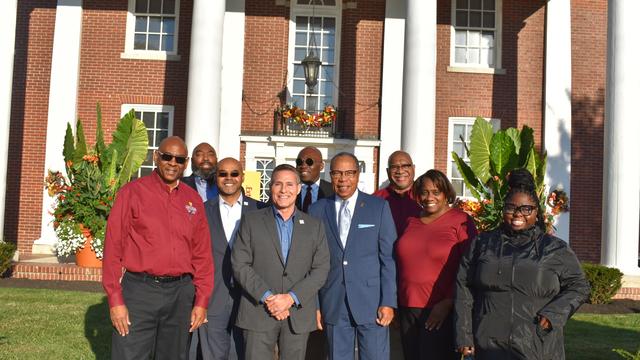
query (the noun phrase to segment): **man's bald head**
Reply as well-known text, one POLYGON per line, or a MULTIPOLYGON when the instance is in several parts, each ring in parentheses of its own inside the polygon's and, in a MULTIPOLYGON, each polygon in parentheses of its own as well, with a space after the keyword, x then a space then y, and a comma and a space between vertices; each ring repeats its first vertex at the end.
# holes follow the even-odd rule
POLYGON ((244 178, 242 166, 240 162, 233 158, 229 157, 223 159, 218 162, 216 167, 217 171, 216 182, 221 198, 222 197, 226 200, 231 200, 235 201, 241 193, 241 188, 244 178))
POLYGON ((205 142, 199 144, 194 148, 192 156, 192 172, 197 176, 203 179, 208 180, 212 179, 215 175, 215 172, 217 160, 217 155, 215 149, 209 144, 205 142))
POLYGON ((415 168, 411 156, 405 151, 398 150, 392 153, 389 157, 387 170, 388 178, 394 190, 399 193, 403 193, 406 191, 410 191, 414 181, 415 173, 415 168))
POLYGON ((320 150, 312 146, 307 146, 300 151, 296 160, 296 168, 303 183, 310 185, 318 181, 321 172, 324 168, 324 164, 320 150))
POLYGON ((154 160, 157 167, 156 171, 162 180, 171 187, 175 187, 178 181, 182 176, 188 162, 188 151, 185 143, 179 136, 172 136, 162 140, 157 151, 154 152, 154 160))

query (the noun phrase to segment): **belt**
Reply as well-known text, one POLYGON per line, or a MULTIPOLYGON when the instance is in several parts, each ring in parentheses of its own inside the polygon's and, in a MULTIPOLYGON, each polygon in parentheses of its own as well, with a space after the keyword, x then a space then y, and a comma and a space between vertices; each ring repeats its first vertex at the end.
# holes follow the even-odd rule
POLYGON ((187 273, 181 275, 175 276, 158 276, 150 274, 143 272, 136 272, 126 271, 126 273, 143 280, 150 280, 159 283, 168 283, 177 281, 181 280, 185 278, 189 278, 192 276, 187 273))

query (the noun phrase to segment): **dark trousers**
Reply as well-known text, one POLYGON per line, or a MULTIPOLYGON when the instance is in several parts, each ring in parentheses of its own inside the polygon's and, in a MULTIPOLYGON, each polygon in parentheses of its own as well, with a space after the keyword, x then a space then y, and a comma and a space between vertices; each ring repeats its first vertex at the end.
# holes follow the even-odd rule
POLYGON ((390 343, 389 328, 380 326, 372 319, 373 323, 363 324, 356 324, 350 312, 346 298, 344 305, 341 307, 339 321, 335 324, 325 324, 326 331, 329 348, 329 360, 352 360, 356 358, 356 343, 357 347, 358 359, 363 360, 390 360, 390 343))
POLYGON ((459 359, 460 354, 455 352, 453 324, 451 312, 440 328, 429 331, 425 327, 426 321, 432 309, 399 307, 399 316, 404 356, 406 360, 452 360, 459 359))
POLYGON ((191 344, 189 360, 244 360, 244 343, 242 330, 233 325, 237 311, 234 307, 234 303, 230 298, 223 309, 216 309, 216 314, 211 314, 207 316, 208 323, 204 324, 193 333, 191 344))
POLYGON ((126 272, 121 282, 124 300, 128 309, 130 322, 128 335, 124 336, 119 335, 114 327, 112 335, 112 359, 116 360, 163 359, 180 360, 188 358, 190 317, 194 299, 195 290, 190 277, 167 283, 157 282, 143 275, 133 274, 126 272))
POLYGON ((269 360, 274 358, 274 351, 277 343, 279 358, 281 360, 304 360, 309 332, 297 334, 292 331, 288 320, 278 321, 278 326, 266 331, 254 331, 245 329, 243 333, 245 342, 245 356, 247 360, 269 360))

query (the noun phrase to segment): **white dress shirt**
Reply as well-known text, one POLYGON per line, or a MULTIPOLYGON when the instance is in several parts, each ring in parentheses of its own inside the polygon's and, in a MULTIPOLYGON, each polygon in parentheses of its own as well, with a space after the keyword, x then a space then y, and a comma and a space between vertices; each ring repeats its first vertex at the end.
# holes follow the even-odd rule
POLYGON ((242 212, 242 208, 243 198, 242 193, 236 201, 232 204, 225 202, 222 197, 219 197, 219 206, 221 218, 226 238, 230 246, 231 246, 239 225, 242 212))

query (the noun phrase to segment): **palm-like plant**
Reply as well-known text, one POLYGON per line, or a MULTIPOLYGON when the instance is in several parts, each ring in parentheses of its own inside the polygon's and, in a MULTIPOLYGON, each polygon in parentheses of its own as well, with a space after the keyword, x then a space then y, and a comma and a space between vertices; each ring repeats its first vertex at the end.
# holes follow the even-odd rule
POLYGON ((71 125, 67 125, 63 150, 66 172, 66 177, 58 171, 50 171, 46 181, 49 195, 56 198, 56 203, 53 211, 55 228, 59 241, 57 249, 60 255, 71 255, 84 246, 83 237, 86 232, 94 238, 90 245, 100 259, 102 255, 106 220, 110 211, 116 191, 129 181, 145 159, 147 153, 148 139, 146 128, 143 122, 136 118, 133 110, 123 116, 120 120, 115 131, 112 135, 112 142, 107 146, 104 141, 101 110, 99 103, 96 109, 97 115, 96 144, 92 147, 87 145, 83 129, 82 122, 78 120, 74 137, 71 125))
MULTIPOLYGON (((493 230, 501 224, 503 202, 508 190, 506 176, 513 170, 517 168, 525 168, 530 171, 534 178, 537 193, 540 199, 545 199, 544 194, 545 190, 544 179, 546 167, 546 152, 541 154, 534 148, 533 130, 526 125, 520 130, 513 128, 500 130, 494 134, 492 126, 484 119, 479 117, 475 120, 471 133, 469 146, 466 150, 469 158, 469 165, 456 152, 452 152, 452 156, 466 185, 478 202, 459 201, 458 206, 471 213, 478 228, 482 231, 493 230)), ((545 202, 541 201, 542 211, 545 211, 545 202)))

